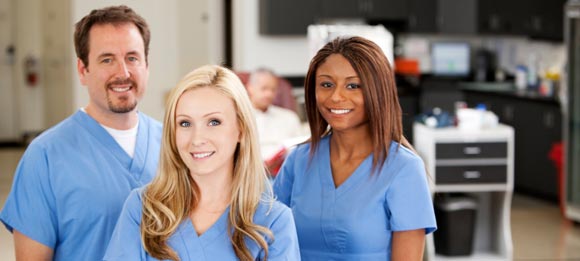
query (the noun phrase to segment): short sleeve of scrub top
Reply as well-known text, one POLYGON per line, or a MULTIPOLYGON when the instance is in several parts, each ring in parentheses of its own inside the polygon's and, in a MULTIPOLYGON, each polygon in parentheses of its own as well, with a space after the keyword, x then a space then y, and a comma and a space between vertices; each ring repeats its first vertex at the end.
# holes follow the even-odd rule
POLYGON ((48 175, 48 165, 45 150, 38 144, 31 144, 25 152, 17 168, 12 187, 21 189, 13 189, 11 195, 14 199, 7 202, 3 210, 2 220, 7 228, 12 232, 15 229, 30 238, 47 246, 55 246, 58 236, 57 228, 58 226, 56 213, 53 211, 56 207, 51 185, 48 175), (34 222, 22 223, 27 220, 34 220, 34 222), (25 202, 25 206, 18 203, 25 202), (44 213, 39 216, 38 213, 44 213))

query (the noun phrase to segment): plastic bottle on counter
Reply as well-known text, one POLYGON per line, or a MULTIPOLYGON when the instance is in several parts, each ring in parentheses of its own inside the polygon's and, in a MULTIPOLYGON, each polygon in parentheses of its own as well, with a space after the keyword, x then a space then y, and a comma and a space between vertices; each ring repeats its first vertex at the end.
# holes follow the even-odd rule
POLYGON ((538 63, 536 55, 532 53, 528 57, 528 65, 527 80, 527 84, 528 88, 532 90, 536 90, 538 86, 538 63))
POLYGON ((525 90, 527 86, 527 70, 526 66, 522 65, 518 65, 516 68, 515 79, 515 84, 517 89, 520 90, 525 90))

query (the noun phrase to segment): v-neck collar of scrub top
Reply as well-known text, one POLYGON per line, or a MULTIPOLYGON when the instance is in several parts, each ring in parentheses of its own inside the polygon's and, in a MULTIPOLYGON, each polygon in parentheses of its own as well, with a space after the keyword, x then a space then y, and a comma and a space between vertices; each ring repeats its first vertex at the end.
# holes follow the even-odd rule
POLYGON ((369 168, 369 164, 372 164, 372 160, 373 154, 369 154, 357 167, 353 172, 340 186, 336 187, 333 178, 330 156, 330 137, 333 135, 329 135, 321 140, 319 147, 321 151, 317 160, 320 162, 325 162, 325 164, 318 164, 318 171, 320 174, 321 184, 325 191, 330 191, 334 192, 337 197, 347 191, 355 185, 359 183, 362 178, 369 177, 370 173, 368 173, 369 168))
POLYGON ((136 140, 134 157, 132 159, 115 140, 100 124, 86 113, 79 110, 73 117, 84 129, 98 140, 102 144, 105 149, 106 147, 113 156, 130 172, 131 172, 138 181, 141 177, 139 176, 142 174, 145 167, 149 143, 149 130, 148 128, 149 124, 145 122, 146 118, 140 113, 138 113, 140 123, 139 123, 136 140))
MULTIPOLYGON (((201 253, 205 253, 207 248, 217 239, 226 232, 227 226, 227 219, 229 215, 230 207, 229 205, 218 219, 202 234, 198 235, 191 219, 188 218, 181 223, 177 231, 179 237, 172 238, 169 240, 181 240, 180 244, 184 245, 187 250, 187 256, 186 260, 195 260, 197 255, 201 253)), ((179 242, 173 242, 174 245, 179 242)))

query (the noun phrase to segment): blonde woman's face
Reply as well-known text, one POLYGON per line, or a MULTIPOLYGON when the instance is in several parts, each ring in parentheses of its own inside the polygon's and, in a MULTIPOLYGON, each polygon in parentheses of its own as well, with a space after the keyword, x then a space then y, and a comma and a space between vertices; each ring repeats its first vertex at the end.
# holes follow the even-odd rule
POLYGON ((212 87, 205 87, 187 91, 179 98, 176 109, 176 144, 181 158, 188 168, 194 179, 203 178, 210 175, 214 176, 233 175, 234 159, 234 153, 240 138, 240 131, 237 123, 236 110, 233 100, 227 97, 212 87))

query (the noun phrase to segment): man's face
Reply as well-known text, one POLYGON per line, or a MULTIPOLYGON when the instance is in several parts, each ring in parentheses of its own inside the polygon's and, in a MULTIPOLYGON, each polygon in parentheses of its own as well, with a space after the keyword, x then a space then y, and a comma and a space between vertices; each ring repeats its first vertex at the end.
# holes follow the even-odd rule
POLYGON ((277 93, 278 83, 278 79, 274 76, 268 73, 257 73, 250 81, 247 85, 250 98, 255 108, 264 111, 271 105, 277 93))
POLYGON ((81 83, 88 88, 90 100, 86 109, 98 114, 103 115, 114 113, 126 113, 134 111, 138 102, 145 92, 149 73, 144 50, 144 43, 138 28, 131 22, 118 25, 109 24, 95 25, 89 31, 89 45, 88 66, 84 65, 82 61, 78 59, 77 68, 81 83))

